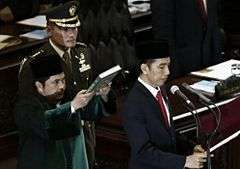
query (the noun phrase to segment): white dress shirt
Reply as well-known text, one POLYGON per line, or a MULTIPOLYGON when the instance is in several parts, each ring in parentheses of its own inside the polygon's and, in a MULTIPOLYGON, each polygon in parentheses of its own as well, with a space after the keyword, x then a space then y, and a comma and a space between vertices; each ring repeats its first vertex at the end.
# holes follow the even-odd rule
MULTIPOLYGON (((154 97, 155 99, 157 96, 157 94, 160 89, 160 88, 157 89, 153 87, 145 82, 139 77, 138 76, 138 81, 147 88, 154 97)), ((170 122, 170 115, 168 107, 163 97, 163 102, 166 110, 169 127, 170 125, 171 127, 170 122)))
MULTIPOLYGON (((61 58, 63 59, 63 54, 64 56, 65 51, 62 50, 54 44, 51 40, 50 38, 49 41, 51 45, 61 58)), ((70 47, 67 51, 69 55, 70 56, 71 56, 70 53, 70 47)))

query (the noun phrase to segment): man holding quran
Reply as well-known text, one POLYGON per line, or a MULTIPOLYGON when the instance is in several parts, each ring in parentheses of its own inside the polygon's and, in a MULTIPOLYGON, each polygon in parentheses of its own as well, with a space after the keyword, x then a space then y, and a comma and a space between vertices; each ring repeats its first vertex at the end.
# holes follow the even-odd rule
POLYGON ((136 50, 137 57, 139 60, 139 76, 128 96, 125 102, 122 114, 124 127, 127 132, 128 138, 131 148, 131 152, 130 169, 172 169, 195 168, 203 168, 204 164, 206 161, 206 153, 200 145, 196 145, 190 141, 184 140, 179 136, 177 141, 176 138, 171 116, 171 108, 169 104, 168 99, 164 90, 164 84, 169 75, 169 70, 170 60, 167 42, 148 41, 137 45, 136 50), (188 149, 194 150, 190 155, 179 155, 176 150, 178 141, 185 141, 184 145, 188 145, 188 149))
MULTIPOLYGON (((64 96, 64 92, 66 88, 65 75, 61 66, 61 61, 58 55, 50 55, 46 53, 42 53, 40 58, 32 58, 29 63, 32 70, 33 80, 33 91, 30 93, 27 92, 17 97, 15 107, 15 118, 18 129, 19 135, 18 169, 89 169, 83 132, 82 128, 79 124, 78 118, 84 119, 93 120, 102 116, 101 109, 97 112, 92 111, 92 113, 83 110, 91 99, 85 100, 81 91, 70 101, 66 102, 62 102, 64 96)), ((85 93, 86 97, 91 98, 93 97, 93 93, 85 93)))
MULTIPOLYGON (((42 57, 42 53, 46 53, 56 55, 58 55, 61 60, 61 64, 65 74, 66 84, 66 89, 64 99, 64 101, 69 101, 73 99, 76 94, 81 95, 82 100, 78 100, 89 104, 84 107, 82 111, 93 113, 101 110, 106 116, 110 113, 116 112, 116 106, 115 97, 110 91, 111 85, 109 84, 105 85, 105 87, 101 88, 97 91, 86 93, 90 83, 92 82, 92 72, 95 71, 91 69, 91 59, 88 53, 88 49, 86 45, 76 41, 78 33, 78 28, 81 24, 77 14, 78 4, 75 2, 71 1, 67 3, 54 8, 46 14, 47 22, 47 30, 50 36, 48 41, 32 55, 24 59, 21 66, 19 74, 19 94, 21 95, 27 92, 32 92, 32 85, 33 81, 32 72, 29 63, 32 58, 36 58, 42 57)), ((86 147, 90 169, 94 166, 95 156, 95 137, 94 122, 82 121, 79 117, 76 121, 82 122, 85 138, 86 147)), ((74 103, 73 108, 74 110, 74 103)))

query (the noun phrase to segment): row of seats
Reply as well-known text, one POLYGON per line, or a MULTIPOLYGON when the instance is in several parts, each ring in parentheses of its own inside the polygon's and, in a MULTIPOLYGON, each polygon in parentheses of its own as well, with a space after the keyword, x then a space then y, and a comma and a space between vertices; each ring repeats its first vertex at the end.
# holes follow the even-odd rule
POLYGON ((124 70, 130 70, 134 69, 135 63, 136 65, 135 51, 133 47, 128 43, 127 38, 123 36, 119 44, 115 39, 111 38, 109 43, 107 44, 102 41, 99 41, 98 45, 96 47, 92 44, 91 43, 87 46, 89 46, 89 52, 91 56, 94 73, 94 77, 95 77, 100 73, 110 68, 115 65, 119 64, 124 70))
MULTIPOLYGON (((130 75, 135 69, 136 62, 134 46, 133 31, 131 23, 131 17, 125 0, 79 0, 79 13, 81 24, 79 36, 79 40, 85 43, 89 46, 89 52, 91 56, 92 60, 93 73, 94 78, 100 73, 118 64, 123 68, 123 72, 128 72, 130 75)), ((126 74, 123 73, 120 81, 126 80, 126 74)))
POLYGON ((112 37, 118 41, 120 40, 122 36, 126 36, 130 41, 132 36, 132 31, 130 21, 130 17, 127 6, 123 4, 123 8, 119 11, 117 9, 113 4, 106 13, 105 9, 104 11, 104 6, 101 6, 98 13, 96 15, 91 9, 87 12, 86 16, 80 13, 81 27, 80 32, 80 39, 84 42, 88 44, 91 43, 95 45, 97 45, 99 41, 102 41, 106 43, 109 43, 109 41, 112 37))

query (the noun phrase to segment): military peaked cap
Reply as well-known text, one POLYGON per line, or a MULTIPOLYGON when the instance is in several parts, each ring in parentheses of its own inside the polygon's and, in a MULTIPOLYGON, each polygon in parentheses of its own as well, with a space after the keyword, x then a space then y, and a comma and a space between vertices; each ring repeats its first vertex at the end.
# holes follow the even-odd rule
POLYGON ((57 25, 63 27, 76 27, 80 26, 80 22, 77 13, 77 8, 78 4, 74 1, 71 1, 53 8, 49 11, 46 14, 46 18, 48 22, 53 22, 57 25))

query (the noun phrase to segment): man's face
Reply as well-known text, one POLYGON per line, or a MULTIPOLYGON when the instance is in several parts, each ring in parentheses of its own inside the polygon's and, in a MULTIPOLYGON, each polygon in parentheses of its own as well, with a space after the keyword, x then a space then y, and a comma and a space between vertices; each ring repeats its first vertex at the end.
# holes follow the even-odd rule
POLYGON ((48 24, 48 30, 50 34, 51 37, 50 37, 54 44, 58 45, 59 46, 64 48, 68 48, 75 47, 76 43, 76 41, 78 33, 78 29, 77 27, 71 28, 66 28, 58 26, 54 24, 50 24, 49 26, 48 24))
POLYGON ((158 87, 163 85, 167 79, 170 73, 169 71, 170 59, 168 56, 167 58, 155 59, 154 59, 152 63, 148 64, 142 64, 141 67, 143 74, 142 72, 142 77, 143 75, 145 81, 149 84, 154 87, 158 87))
POLYGON ((66 88, 65 80, 65 76, 64 73, 62 73, 60 74, 55 75, 48 77, 50 78, 46 80, 44 85, 42 85, 42 89, 40 94, 44 96, 50 100, 51 101, 60 101, 64 96, 64 92, 66 88))

